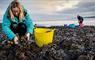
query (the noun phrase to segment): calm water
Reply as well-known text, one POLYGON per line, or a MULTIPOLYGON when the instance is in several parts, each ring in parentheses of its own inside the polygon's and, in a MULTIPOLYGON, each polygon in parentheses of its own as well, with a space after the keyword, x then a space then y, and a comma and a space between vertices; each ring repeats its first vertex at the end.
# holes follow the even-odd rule
MULTIPOLYGON (((58 20, 54 21, 54 20, 49 21, 51 20, 47 21, 43 20, 45 21, 38 21, 40 20, 36 21, 33 21, 34 24, 42 25, 47 26, 58 26, 66 24, 74 24, 78 25, 78 23, 77 19, 75 20, 58 20)), ((84 25, 94 25, 95 27, 95 18, 85 18, 84 21, 84 25)), ((0 20, 0 23, 2 23, 2 20, 0 20)))

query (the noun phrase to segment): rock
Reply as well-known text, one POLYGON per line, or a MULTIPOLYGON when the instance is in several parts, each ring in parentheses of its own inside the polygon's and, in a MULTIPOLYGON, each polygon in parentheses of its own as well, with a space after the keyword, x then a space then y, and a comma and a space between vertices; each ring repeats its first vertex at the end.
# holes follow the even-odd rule
POLYGON ((80 55, 77 60, 89 60, 89 58, 88 57, 84 55, 80 55))
MULTIPOLYGON (((0 48, 0 60, 21 60, 19 59, 24 60, 95 60, 95 27, 93 26, 85 26, 82 28, 77 27, 73 29, 71 28, 60 26, 53 26, 48 28, 54 28, 56 29, 54 35, 53 43, 49 44, 48 46, 44 46, 41 48, 38 47, 35 42, 35 39, 34 35, 31 35, 29 43, 27 42, 25 42, 25 41, 18 45, 5 44, 5 41, 1 42, 4 44, 2 48, 0 48)), ((7 38, 1 30, 0 32, 0 38, 3 40, 8 40, 7 38)))

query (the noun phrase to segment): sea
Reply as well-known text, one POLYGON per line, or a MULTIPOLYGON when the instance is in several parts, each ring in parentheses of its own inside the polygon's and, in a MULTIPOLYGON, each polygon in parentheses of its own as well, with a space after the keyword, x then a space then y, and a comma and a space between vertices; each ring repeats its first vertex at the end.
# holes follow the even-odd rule
MULTIPOLYGON (((39 26, 64 26, 64 24, 68 24, 66 25, 73 24, 78 25, 78 20, 76 19, 74 20, 35 20, 37 21, 33 20, 33 24, 35 25, 35 24, 39 26)), ((95 18, 85 18, 83 22, 84 25, 91 26, 95 26, 95 18)), ((2 20, 0 20, 0 23, 2 23, 2 20)))

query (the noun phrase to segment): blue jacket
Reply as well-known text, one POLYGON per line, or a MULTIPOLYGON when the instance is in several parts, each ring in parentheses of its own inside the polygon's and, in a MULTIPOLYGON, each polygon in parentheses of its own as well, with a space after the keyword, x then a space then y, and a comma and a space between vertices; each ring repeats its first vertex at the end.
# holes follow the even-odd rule
MULTIPOLYGON (((5 33, 9 40, 11 40, 15 37, 15 33, 14 35, 13 31, 11 31, 10 26, 12 22, 12 21, 9 17, 8 19, 7 13, 8 15, 8 8, 3 17, 3 19, 2 28, 4 33, 5 33)), ((34 29, 33 23, 29 15, 30 14, 28 14, 26 9, 23 9, 24 13, 25 11, 25 16, 23 20, 21 21, 26 24, 27 28, 27 33, 28 33, 32 34, 33 32, 33 27, 34 29)), ((17 24, 20 23, 18 19, 15 17, 14 16, 15 21, 17 24)))

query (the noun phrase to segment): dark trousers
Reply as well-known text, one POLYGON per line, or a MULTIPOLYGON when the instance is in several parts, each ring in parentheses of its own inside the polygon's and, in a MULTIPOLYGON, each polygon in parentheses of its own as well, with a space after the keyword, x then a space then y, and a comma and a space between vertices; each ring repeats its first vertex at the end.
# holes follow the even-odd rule
POLYGON ((79 24, 82 24, 83 22, 83 20, 79 20, 79 24))
POLYGON ((17 33, 21 36, 25 35, 27 31, 27 29, 26 24, 22 23, 16 24, 18 23, 13 22, 12 24, 11 22, 10 29, 16 34, 17 33))

